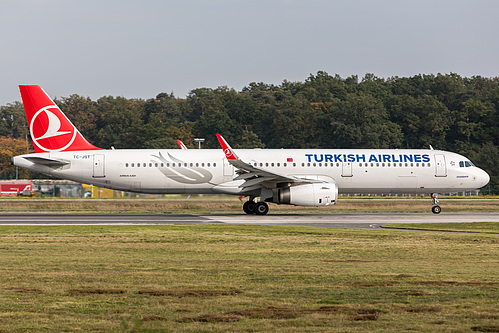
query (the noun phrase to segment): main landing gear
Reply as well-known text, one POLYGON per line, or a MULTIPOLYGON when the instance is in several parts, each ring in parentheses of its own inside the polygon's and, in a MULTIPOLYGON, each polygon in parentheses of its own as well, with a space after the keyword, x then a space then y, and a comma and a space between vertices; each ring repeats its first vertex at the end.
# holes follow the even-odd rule
POLYGON ((250 197, 248 201, 243 204, 243 209, 246 214, 266 215, 268 213, 269 209, 268 205, 267 203, 262 201, 260 202, 254 202, 255 197, 250 197))
POLYGON ((437 200, 438 194, 436 193, 432 193, 431 195, 433 207, 432 208, 432 212, 435 214, 439 214, 441 212, 441 208, 438 204, 438 198, 437 200))

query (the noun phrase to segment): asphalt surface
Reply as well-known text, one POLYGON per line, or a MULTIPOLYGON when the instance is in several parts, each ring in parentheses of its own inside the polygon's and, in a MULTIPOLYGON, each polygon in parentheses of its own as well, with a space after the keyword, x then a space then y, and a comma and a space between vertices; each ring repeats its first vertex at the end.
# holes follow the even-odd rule
POLYGON ((331 228, 376 229, 385 224, 404 223, 452 223, 475 222, 499 222, 499 213, 444 213, 440 214, 424 213, 339 213, 317 214, 312 213, 296 214, 270 214, 262 216, 239 214, 142 214, 107 214, 103 213, 91 214, 45 213, 5 213, 0 215, 0 225, 139 225, 162 224, 166 225, 173 224, 231 224, 301 226, 331 228))

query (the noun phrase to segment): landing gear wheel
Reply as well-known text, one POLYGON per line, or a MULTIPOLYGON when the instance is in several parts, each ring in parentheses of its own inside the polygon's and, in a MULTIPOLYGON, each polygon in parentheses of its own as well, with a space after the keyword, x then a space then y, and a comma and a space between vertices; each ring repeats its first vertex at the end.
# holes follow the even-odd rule
POLYGON ((247 214, 255 214, 255 202, 251 200, 250 201, 246 201, 243 205, 243 211, 247 214))
POLYGON ((256 215, 265 215, 268 213, 269 209, 268 204, 264 202, 259 202, 255 204, 255 208, 254 210, 256 215))
POLYGON ((432 212, 435 214, 439 214, 441 211, 441 207, 437 205, 436 205, 432 207, 432 212))

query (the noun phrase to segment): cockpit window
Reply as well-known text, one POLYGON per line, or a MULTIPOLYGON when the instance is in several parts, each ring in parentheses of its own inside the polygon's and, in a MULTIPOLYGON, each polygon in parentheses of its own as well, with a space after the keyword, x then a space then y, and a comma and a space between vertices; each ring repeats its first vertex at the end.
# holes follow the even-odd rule
POLYGON ((459 167, 471 167, 475 165, 470 161, 460 161, 459 163, 459 167))

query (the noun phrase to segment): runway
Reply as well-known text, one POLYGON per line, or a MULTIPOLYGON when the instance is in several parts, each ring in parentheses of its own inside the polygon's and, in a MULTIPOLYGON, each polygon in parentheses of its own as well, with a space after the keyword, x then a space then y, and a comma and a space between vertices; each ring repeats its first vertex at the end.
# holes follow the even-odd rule
POLYGON ((331 228, 376 229, 385 224, 404 223, 452 223, 475 222, 499 222, 499 213, 447 213, 438 215, 430 213, 339 213, 317 214, 313 213, 293 214, 271 214, 262 216, 239 214, 222 214, 218 213, 198 214, 122 214, 106 213, 86 214, 50 213, 10 213, 0 214, 0 225, 154 225, 161 224, 165 225, 174 224, 237 224, 260 225, 301 226, 331 228))

